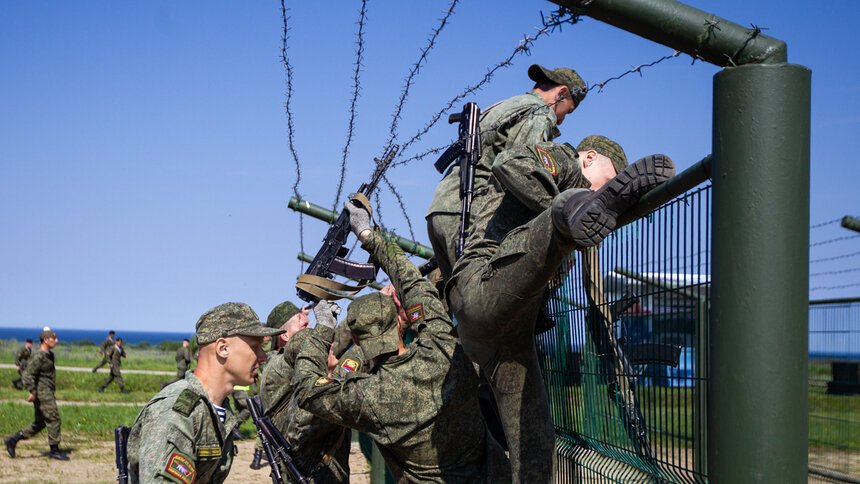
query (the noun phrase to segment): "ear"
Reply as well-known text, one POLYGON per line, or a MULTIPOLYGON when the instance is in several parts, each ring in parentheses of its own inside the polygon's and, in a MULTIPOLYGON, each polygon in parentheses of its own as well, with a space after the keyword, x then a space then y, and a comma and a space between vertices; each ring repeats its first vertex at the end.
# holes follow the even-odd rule
POLYGON ((570 96, 570 92, 569 88, 565 85, 561 85, 558 91, 558 98, 561 99, 565 98, 570 96))
POLYGON ((229 342, 224 338, 219 338, 216 342, 216 354, 220 357, 225 358, 228 354, 229 342))
POLYGON ((596 162, 597 156, 597 152, 594 150, 589 150, 579 153, 581 158, 582 168, 586 168, 589 167, 596 162))

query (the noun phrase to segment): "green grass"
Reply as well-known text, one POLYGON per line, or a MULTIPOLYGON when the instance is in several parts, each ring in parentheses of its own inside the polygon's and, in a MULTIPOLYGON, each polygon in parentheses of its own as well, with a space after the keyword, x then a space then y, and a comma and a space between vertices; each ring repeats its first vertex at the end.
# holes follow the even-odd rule
MULTIPOLYGON (((113 439, 114 428, 120 425, 131 426, 143 406, 106 406, 60 405, 59 409, 62 426, 61 432, 67 435, 70 433, 78 435, 82 434, 102 440, 113 439)), ((10 435, 33 423, 34 414, 33 405, 29 403, 0 402, 0 435, 10 435)), ((44 430, 40 434, 48 432, 44 430)))
MULTIPOLYGON (((129 357, 123 360, 123 369, 176 371, 175 356, 175 347, 173 350, 161 349, 147 345, 125 345, 129 357)), ((99 354, 99 348, 95 345, 85 345, 65 343, 60 342, 54 350, 56 366, 93 367, 103 359, 99 354)), ((16 352, 20 349, 21 343, 11 340, 0 340, 0 362, 14 364, 16 352)), ((39 346, 35 343, 34 350, 39 346)), ((101 368, 107 368, 107 364, 101 368)), ((166 347, 171 345, 162 345, 166 347)))
MULTIPOLYGON (((146 402, 160 390, 160 383, 169 380, 172 376, 163 375, 127 374, 123 375, 125 385, 130 394, 121 394, 115 382, 111 383, 103 394, 96 391, 108 377, 107 371, 95 374, 88 372, 78 372, 58 370, 55 378, 56 388, 55 396, 58 400, 73 401, 121 402, 146 402)), ((18 376, 15 369, 0 369, 0 399, 24 399, 27 395, 26 390, 15 390, 10 381, 18 376)))

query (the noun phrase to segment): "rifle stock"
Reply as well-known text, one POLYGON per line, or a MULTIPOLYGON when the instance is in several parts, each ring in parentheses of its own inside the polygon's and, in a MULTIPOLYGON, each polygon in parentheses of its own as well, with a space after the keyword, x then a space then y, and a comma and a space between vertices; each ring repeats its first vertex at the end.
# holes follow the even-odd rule
POLYGON ((127 445, 130 429, 126 426, 119 426, 115 428, 115 448, 116 466, 118 474, 117 481, 120 484, 128 484, 129 480, 128 472, 127 445))
POLYGON ((307 480, 294 463, 292 447, 274 425, 269 418, 263 415, 261 402, 259 396, 254 396, 246 399, 253 422, 257 428, 257 434, 261 440, 263 448, 272 469, 270 475, 274 484, 288 484, 280 469, 279 464, 284 466, 295 483, 306 484, 307 480))

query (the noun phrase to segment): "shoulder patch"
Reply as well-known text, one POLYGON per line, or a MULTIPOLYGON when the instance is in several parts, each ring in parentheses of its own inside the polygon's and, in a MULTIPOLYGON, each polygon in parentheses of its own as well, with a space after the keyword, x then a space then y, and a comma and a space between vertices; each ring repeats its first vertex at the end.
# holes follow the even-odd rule
POLYGON ((341 368, 349 372, 353 372, 357 370, 358 368, 358 363, 354 360, 349 358, 345 360, 341 366, 341 368))
POLYGON ((333 379, 325 377, 320 377, 315 381, 314 386, 317 387, 326 385, 332 382, 334 380, 333 379))
POLYGON ((170 457, 167 465, 166 472, 171 475, 177 478, 182 482, 186 484, 192 484, 196 475, 196 471, 193 462, 185 456, 179 453, 173 453, 170 457))
POLYGON ((557 168, 555 162, 550 153, 546 150, 535 145, 535 151, 545 167, 549 170, 551 175, 557 175, 557 168))
POLYGON ((173 406, 173 410, 187 417, 189 416, 197 402, 201 397, 200 395, 187 388, 181 392, 173 406))
POLYGON ((407 317, 410 323, 410 324, 420 319, 424 319, 423 305, 420 303, 409 307, 406 311, 407 317))

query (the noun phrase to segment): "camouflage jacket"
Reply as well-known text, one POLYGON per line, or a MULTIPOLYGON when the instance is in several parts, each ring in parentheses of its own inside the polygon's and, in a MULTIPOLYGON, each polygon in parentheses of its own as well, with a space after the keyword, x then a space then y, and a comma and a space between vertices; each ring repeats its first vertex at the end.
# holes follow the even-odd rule
POLYGON ((191 357, 189 349, 185 347, 180 346, 177 350, 175 356, 175 360, 178 365, 187 367, 191 361, 191 357))
POLYGON ((108 352, 111 347, 115 346, 115 340, 109 337, 103 341, 103 342, 100 347, 100 353, 104 355, 108 352))
POLYGON ((236 449, 233 443, 232 431, 238 424, 226 398, 223 404, 227 409, 225 423, 221 423, 201 383, 193 373, 188 373, 185 378, 166 387, 153 397, 138 415, 131 429, 127 447, 130 479, 132 483, 173 482, 184 484, 199 483, 222 483, 228 475, 236 449))
POLYGON ((373 233, 362 245, 390 277, 396 288, 417 336, 404 353, 385 357, 368 372, 335 373, 327 377, 326 361, 334 330, 318 325, 304 345, 297 360, 294 381, 296 401, 300 407, 326 420, 366 433, 382 446, 380 451, 396 480, 406 482, 503 482, 510 472, 504 452, 486 430, 477 397, 478 376, 456 337, 452 333, 452 322, 445 312, 434 286, 423 277, 396 244, 386 241, 377 233, 373 233))
POLYGON ((30 358, 26 368, 22 374, 22 378, 23 386, 31 393, 35 395, 40 399, 52 398, 55 391, 55 365, 53 352, 46 352, 39 348, 30 358))
POLYGON ((16 354, 15 365, 19 367, 22 371, 26 367, 29 359, 32 353, 32 348, 27 348, 25 344, 16 354))
POLYGON ((127 357, 127 353, 123 347, 118 347, 114 346, 108 349, 106 355, 109 362, 112 368, 117 369, 121 368, 122 362, 122 357, 127 357))
POLYGON ((546 151, 540 151, 541 143, 512 148, 499 154, 492 165, 493 175, 485 192, 473 199, 471 233, 466 242, 463 256, 454 267, 454 275, 474 258, 490 257, 495 254, 501 241, 509 232, 526 223, 551 206, 553 198, 561 192, 571 188, 588 188, 592 185, 582 174, 579 159, 555 159, 546 151))
MULTIPOLYGON (((549 108, 541 96, 532 91, 500 102, 488 108, 482 112, 479 125, 482 132, 482 155, 475 169, 474 191, 480 190, 486 185, 491 173, 491 166, 497 154, 504 150, 517 146, 552 140, 561 134, 556 125, 557 119, 553 110, 549 108), (489 130, 495 126, 500 126, 499 130, 489 130)), ((426 216, 437 213, 460 214, 461 206, 459 191, 460 175, 459 165, 454 163, 438 185, 426 216)))

